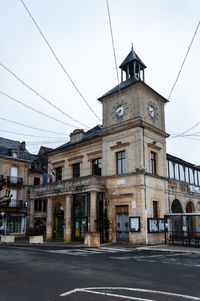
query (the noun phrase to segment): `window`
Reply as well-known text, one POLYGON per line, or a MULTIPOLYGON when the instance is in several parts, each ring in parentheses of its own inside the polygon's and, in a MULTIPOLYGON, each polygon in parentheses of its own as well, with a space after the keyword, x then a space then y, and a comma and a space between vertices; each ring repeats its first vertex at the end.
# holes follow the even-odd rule
POLYGON ((125 174, 126 172, 126 156, 125 151, 121 151, 123 152, 118 152, 117 155, 117 174, 125 174))
POLYGON ((35 211, 38 212, 46 212, 46 200, 35 200, 35 211))
POLYGON ((11 201, 9 204, 9 207, 16 207, 17 194, 17 190, 13 189, 10 189, 11 201))
POLYGON ((151 152, 150 155, 150 171, 152 174, 156 174, 156 153, 155 152, 151 152))
POLYGON ((12 155, 13 158, 17 158, 18 156, 17 152, 13 152, 12 155))
POLYGON ((57 169, 56 167, 56 182, 59 181, 63 180, 62 179, 62 167, 58 167, 57 169))
POLYGON ((168 168, 168 177, 172 179, 174 179, 174 166, 172 162, 173 161, 168 161, 168 165, 169 163, 168 168))
POLYGON ((34 177, 34 185, 40 185, 40 178, 36 177, 34 177))
POLYGON ((72 165, 73 169, 73 178, 77 178, 80 177, 80 163, 76 163, 72 165))
POLYGON ((93 160, 92 165, 92 173, 93 175, 97 175, 101 176, 101 158, 100 158, 93 160))
POLYGON ((157 201, 153 201, 153 218, 157 219, 158 217, 158 210, 157 201))

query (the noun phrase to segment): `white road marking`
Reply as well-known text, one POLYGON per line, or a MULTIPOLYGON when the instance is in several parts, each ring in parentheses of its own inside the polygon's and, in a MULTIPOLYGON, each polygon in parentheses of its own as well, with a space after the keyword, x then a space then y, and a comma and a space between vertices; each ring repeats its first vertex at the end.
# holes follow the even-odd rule
POLYGON ((136 292, 140 292, 159 295, 176 297, 184 299, 200 301, 200 299, 199 297, 191 296, 180 294, 173 293, 160 291, 145 289, 136 288, 116 287, 94 287, 92 288, 79 288, 60 294, 61 297, 73 294, 79 292, 84 292, 97 294, 104 295, 109 295, 115 297, 130 299, 134 300, 153 301, 155 300, 145 299, 143 299, 129 296, 113 294, 96 291, 99 290, 122 290, 136 292))

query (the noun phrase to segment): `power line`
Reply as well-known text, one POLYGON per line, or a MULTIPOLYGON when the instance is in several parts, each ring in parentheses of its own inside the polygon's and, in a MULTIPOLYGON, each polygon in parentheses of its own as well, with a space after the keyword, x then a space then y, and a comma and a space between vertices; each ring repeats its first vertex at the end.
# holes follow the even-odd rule
POLYGON ((46 114, 36 109, 32 108, 32 107, 27 105, 20 101, 12 97, 5 93, 0 90, 0 93, 5 96, 14 101, 32 110, 33 111, 38 113, 51 119, 63 124, 71 127, 76 128, 76 126, 69 124, 57 119, 46 114))
POLYGON ((64 112, 64 111, 59 108, 46 98, 34 89, 28 84, 26 83, 17 75, 2 63, 0 61, 0 66, 4 68, 6 70, 12 75, 20 82, 26 87, 36 94, 36 96, 38 96, 50 105, 63 114, 72 120, 87 128, 89 128, 89 127, 75 119, 69 115, 64 112))
MULTIPOLYGON (((56 139, 59 137, 52 137, 40 136, 29 134, 27 134, 16 132, 5 130, 0 129, 1 132, 3 132, 19 135, 28 136, 40 138, 45 138, 46 140, 46 138, 50 139, 48 138, 53 139, 51 138, 56 139)), ((63 138, 59 138, 65 140, 66 138, 67 137, 63 138)))
POLYGON ((189 53, 191 47, 193 43, 195 37, 197 33, 198 29, 200 25, 200 20, 197 26, 191 41, 185 56, 179 71, 173 86, 170 93, 168 97, 168 101, 169 100, 174 89, 178 80, 184 65, 187 57, 189 53))
POLYGON ((109 21, 110 29, 112 44, 114 58, 115 64, 117 78, 118 84, 119 86, 120 84, 118 72, 117 61, 115 49, 114 40, 112 27, 111 18, 109 6, 108 0, 106 0, 107 6, 108 15, 109 21))
POLYGON ((61 67, 64 72, 67 76, 78 93, 89 108, 99 121, 101 121, 101 120, 94 111, 83 96, 79 89, 77 87, 67 71, 61 62, 50 44, 45 36, 41 30, 39 26, 36 22, 27 6, 25 4, 23 0, 20 0, 22 4, 28 13, 33 22, 37 28, 40 34, 44 40, 54 57, 58 63, 61 67))
POLYGON ((45 141, 30 142, 25 142, 28 144, 33 146, 36 145, 41 145, 42 143, 49 144, 55 144, 62 143, 65 141, 59 140, 55 141, 47 141, 43 142, 45 141))
POLYGON ((5 118, 0 117, 0 119, 8 122, 12 123, 28 128, 41 131, 44 132, 46 132, 56 134, 63 135, 67 135, 66 133, 56 132, 49 130, 41 129, 27 125, 11 120, 9 120, 5 118))

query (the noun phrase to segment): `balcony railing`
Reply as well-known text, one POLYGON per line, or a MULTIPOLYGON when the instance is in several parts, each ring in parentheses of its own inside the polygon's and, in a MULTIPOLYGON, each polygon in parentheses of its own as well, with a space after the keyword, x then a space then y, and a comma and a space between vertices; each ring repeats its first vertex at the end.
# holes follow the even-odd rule
POLYGON ((93 191, 105 191, 105 186, 104 179, 98 176, 87 176, 78 178, 75 179, 63 180, 59 182, 55 182, 51 184, 49 184, 44 187, 42 185, 29 187, 31 188, 29 190, 30 194, 30 198, 49 197, 59 195, 63 195, 67 193, 77 193, 93 191))
POLYGON ((19 177, 12 176, 8 176, 7 178, 7 182, 11 185, 16 185, 21 186, 23 183, 23 178, 19 177))
POLYGON ((22 200, 11 200, 10 204, 9 202, 9 207, 16 208, 25 208, 24 203, 24 201, 22 200))

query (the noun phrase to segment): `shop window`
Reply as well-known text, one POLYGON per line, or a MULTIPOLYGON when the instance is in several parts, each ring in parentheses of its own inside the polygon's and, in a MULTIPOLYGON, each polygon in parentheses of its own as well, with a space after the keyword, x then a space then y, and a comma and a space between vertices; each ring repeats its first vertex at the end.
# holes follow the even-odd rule
POLYGON ((97 158, 99 159, 94 159, 92 162, 92 171, 93 175, 97 175, 101 176, 101 158, 97 158))
POLYGON ((76 163, 72 165, 73 171, 73 178, 79 178, 80 176, 80 163, 76 163))
POLYGON ((8 216, 7 218, 7 222, 6 229, 9 233, 22 233, 22 217, 18 216, 8 216))
POLYGON ((156 153, 155 152, 151 152, 150 155, 150 170, 151 174, 156 174, 156 153))
POLYGON ((56 173, 56 182, 59 181, 63 180, 62 179, 62 167, 59 167, 55 169, 56 173))
POLYGON ((38 177, 34 177, 34 185, 40 185, 40 178, 38 177))
POLYGON ((153 201, 153 218, 157 219, 158 217, 158 202, 157 201, 153 201))
POLYGON ((119 152, 115 155, 117 155, 117 173, 118 175, 123 174, 127 173, 126 172, 126 155, 125 151, 121 151, 123 152, 119 152))

